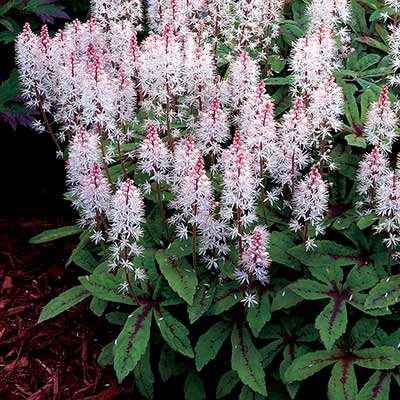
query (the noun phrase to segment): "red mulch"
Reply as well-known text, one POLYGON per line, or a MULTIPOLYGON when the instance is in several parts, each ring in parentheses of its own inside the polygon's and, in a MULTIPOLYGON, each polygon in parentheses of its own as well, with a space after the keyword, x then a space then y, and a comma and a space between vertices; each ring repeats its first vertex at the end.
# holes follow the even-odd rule
POLYGON ((63 225, 63 221, 57 221, 50 224, 45 221, 16 219, 8 220, 2 219, 0 225, 0 399, 11 400, 27 399, 32 400, 72 400, 93 400, 132 399, 133 387, 117 385, 112 367, 102 368, 97 366, 96 359, 103 346, 111 341, 117 335, 103 318, 96 317, 89 311, 87 300, 57 317, 40 324, 36 324, 42 307, 59 293, 77 284, 77 277, 85 273, 72 266, 65 269, 64 265, 75 243, 76 238, 61 240, 50 244, 33 246, 28 243, 29 238, 42 230, 63 225))

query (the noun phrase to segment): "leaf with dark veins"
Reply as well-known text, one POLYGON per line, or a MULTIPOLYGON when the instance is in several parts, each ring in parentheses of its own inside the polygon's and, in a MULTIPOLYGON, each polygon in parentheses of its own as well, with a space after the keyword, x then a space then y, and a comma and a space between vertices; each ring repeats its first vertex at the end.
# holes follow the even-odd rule
POLYGON ((262 366, 260 353, 252 342, 251 336, 247 329, 243 326, 239 325, 234 327, 231 337, 232 347, 232 356, 231 361, 232 369, 237 372, 242 382, 247 385, 256 392, 266 397, 267 395, 264 370, 262 366))
POLYGON ((148 304, 139 307, 129 316, 121 332, 115 341, 114 352, 114 367, 119 382, 122 382, 125 377, 135 368, 147 348, 150 335, 152 305, 148 304))
POLYGON ((331 377, 328 384, 328 400, 354 400, 358 392, 357 381, 355 373, 352 359, 349 357, 343 359, 336 362, 332 370, 331 377))
POLYGON ((376 371, 370 378, 364 386, 360 391, 356 397, 356 400, 389 400, 390 383, 391 379, 391 373, 386 371, 376 371))

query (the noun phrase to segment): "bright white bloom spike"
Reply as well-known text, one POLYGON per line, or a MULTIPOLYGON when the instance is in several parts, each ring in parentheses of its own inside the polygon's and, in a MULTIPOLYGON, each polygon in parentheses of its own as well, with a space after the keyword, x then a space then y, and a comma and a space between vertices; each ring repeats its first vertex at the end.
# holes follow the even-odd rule
POLYGON ((265 226, 257 226, 251 233, 244 238, 244 251, 240 260, 240 267, 235 274, 237 276, 238 280, 243 282, 243 277, 247 276, 246 283, 250 284, 253 282, 258 282, 264 285, 269 283, 269 273, 268 271, 271 264, 271 260, 268 252, 269 240, 269 234, 265 226))
POLYGON ((379 223, 376 227, 376 232, 385 232, 387 236, 383 241, 387 248, 395 249, 400 243, 400 183, 398 174, 394 172, 389 172, 382 178, 381 183, 378 187, 376 195, 376 205, 375 209, 377 214, 381 218, 379 223))
POLYGON ((309 18, 309 29, 317 26, 322 23, 328 26, 336 27, 340 27, 340 25, 348 23, 350 18, 350 9, 348 0, 312 0, 307 9, 307 14, 309 18))
POLYGON ((81 184, 76 192, 77 194, 77 199, 74 203, 75 207, 82 212, 82 219, 81 223, 82 225, 91 227, 95 225, 98 221, 99 216, 107 214, 110 206, 111 193, 107 179, 102 174, 99 166, 96 163, 91 170, 89 175, 82 179, 81 184))
POLYGON ((253 169, 254 161, 252 156, 243 143, 239 132, 237 132, 234 137, 232 145, 222 153, 220 162, 223 173, 223 190, 221 200, 221 218, 228 224, 235 220, 236 226, 231 236, 241 238, 242 234, 242 229, 247 227, 256 221, 256 201, 258 182, 253 169))
POLYGON ((274 171, 274 162, 277 151, 277 127, 274 118, 274 106, 272 98, 266 93, 265 82, 260 82, 256 90, 246 101, 240 111, 239 118, 239 124, 242 134, 243 141, 253 154, 259 166, 258 172, 261 178, 265 171, 274 171))
POLYGON ((170 153, 165 143, 161 139, 158 134, 156 126, 154 124, 150 124, 146 137, 141 144, 137 152, 138 158, 138 166, 140 170, 148 174, 155 182, 163 182, 167 180, 167 176, 171 161, 170 158, 170 153))
POLYGON ((325 214, 328 209, 328 204, 329 196, 328 185, 322 178, 317 168, 313 167, 308 175, 296 186, 294 198, 293 213, 293 219, 291 223, 291 228, 296 231, 304 227, 305 231, 304 235, 305 239, 309 239, 308 232, 308 228, 310 225, 315 228, 316 235, 320 234, 324 232, 323 221, 325 214))
POLYGON ((108 218, 110 223, 109 232, 109 240, 113 243, 110 261, 110 268, 114 268, 119 265, 127 271, 134 269, 130 259, 142 253, 142 248, 138 243, 143 234, 143 226, 145 213, 144 208, 144 201, 139 189, 135 186, 132 180, 127 179, 112 196, 108 218))
POLYGON ((388 93, 388 87, 384 86, 381 91, 378 101, 371 104, 366 117, 364 128, 364 134, 368 143, 380 149, 384 153, 388 153, 391 149, 393 143, 397 138, 397 134, 396 130, 398 122, 396 114, 391 104, 388 93))
MULTIPOLYGON (((178 39, 168 24, 164 29, 162 36, 154 34, 145 39, 142 45, 139 60, 140 65, 139 76, 145 96, 150 100, 149 107, 155 103, 160 107, 165 106, 167 101, 172 102, 174 97, 181 96, 184 92, 185 88, 184 81, 185 75, 184 54, 178 39)), ((164 112, 161 108, 160 112, 164 112)))
POLYGON ((135 25, 139 23, 143 19, 142 6, 142 2, 139 0, 91 0, 92 6, 92 13, 93 17, 97 19, 101 25, 108 27, 111 21, 116 21, 122 19, 126 20, 135 25))
POLYGON ((204 155, 210 154, 217 157, 222 151, 222 145, 230 138, 230 129, 228 115, 220 106, 218 98, 214 97, 208 108, 199 114, 199 120, 196 131, 196 135, 199 143, 199 147, 202 151, 204 155))
POLYGON ((215 67, 210 46, 208 45, 200 46, 196 44, 193 36, 188 36, 185 51, 185 77, 186 91, 185 102, 188 107, 196 106, 201 111, 208 106, 210 99, 215 94, 216 90, 214 83, 215 73, 215 67))
POLYGON ((311 144, 311 128, 309 119, 306 113, 302 99, 298 97, 294 101, 294 106, 289 112, 284 115, 280 131, 280 151, 277 156, 279 165, 278 167, 279 173, 275 174, 274 178, 283 185, 289 185, 293 193, 296 180, 300 173, 310 162, 310 156, 309 151, 311 144))
POLYGON ((228 81, 224 82, 221 91, 221 98, 223 99, 223 103, 228 105, 234 109, 239 108, 246 99, 255 92, 259 81, 260 71, 257 62, 251 59, 247 52, 242 51, 231 67, 231 74, 228 81))
POLYGON ((79 132, 74 136, 69 147, 68 159, 66 164, 67 174, 67 182, 71 190, 73 190, 81 185, 83 180, 92 170, 95 165, 101 163, 99 142, 97 136, 86 132, 83 128, 80 128, 79 132))
POLYGON ((330 76, 339 67, 338 58, 338 51, 332 28, 321 23, 312 31, 306 34, 306 36, 298 39, 293 45, 291 56, 290 67, 292 71, 292 86, 295 94, 303 94, 307 99, 311 91, 315 89, 330 76))
POLYGON ((374 147, 370 153, 366 154, 361 162, 360 161, 357 177, 358 184, 357 191, 363 198, 363 205, 375 206, 376 192, 382 181, 388 174, 388 159, 380 152, 379 148, 374 147))

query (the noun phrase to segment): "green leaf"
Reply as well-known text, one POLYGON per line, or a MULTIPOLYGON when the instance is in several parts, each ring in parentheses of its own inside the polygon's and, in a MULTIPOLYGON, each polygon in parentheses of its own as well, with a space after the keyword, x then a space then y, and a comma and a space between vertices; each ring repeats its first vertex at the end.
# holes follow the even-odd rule
POLYGON ((374 265, 368 264, 369 265, 354 266, 348 275, 344 286, 351 288, 352 291, 360 291, 371 288, 371 287, 375 286, 378 281, 378 277, 374 265))
POLYGON ((312 275, 317 279, 328 285, 331 285, 335 283, 340 282, 343 280, 343 273, 342 268, 338 267, 326 267, 319 266, 315 267, 309 267, 309 269, 312 275))
POLYGON ((83 286, 79 285, 72 288, 62 293, 57 297, 44 306, 40 314, 39 318, 38 323, 40 323, 56 316, 74 306, 83 300, 90 296, 90 294, 83 286))
POLYGON ((357 321, 351 331, 351 338, 353 347, 357 349, 363 346, 374 334, 376 330, 378 323, 377 319, 362 318, 357 321))
POLYGON ((221 377, 218 383, 216 391, 216 399, 219 399, 230 394, 238 383, 240 382, 240 379, 235 371, 230 370, 221 377))
POLYGON ((228 310, 240 301, 243 297, 243 291, 237 282, 228 282, 217 286, 217 289, 215 294, 214 301, 210 308, 208 312, 209 315, 217 315, 223 312, 228 310))
POLYGON ((347 312, 345 302, 342 298, 333 298, 328 304, 316 319, 315 327, 319 330, 321 339, 326 348, 329 350, 331 349, 336 340, 342 336, 346 329, 347 323, 347 312))
POLYGON ((92 273, 94 270, 99 264, 99 263, 89 250, 82 250, 72 255, 71 256, 71 260, 79 267, 88 272, 92 273))
POLYGON ((119 382, 122 382, 127 375, 134 369, 145 352, 149 342, 151 326, 151 317, 152 305, 147 304, 139 307, 129 316, 123 328, 115 342, 114 351, 114 367, 119 382))
POLYGON ((117 325, 122 326, 124 325, 129 315, 129 313, 117 311, 113 312, 111 312, 106 314, 106 318, 109 323, 117 325))
POLYGON ((331 377, 328 384, 328 400, 354 400, 358 392, 357 381, 352 361, 345 359, 342 360, 338 360, 335 364, 332 371, 331 377))
POLYGON ((166 342, 170 345, 172 349, 190 358, 194 358, 193 350, 188 336, 190 331, 180 322, 173 317, 168 311, 162 308, 156 312, 154 316, 161 333, 166 342))
POLYGON ((80 277, 79 279, 83 287, 92 294, 92 295, 101 299, 124 304, 133 305, 134 303, 132 299, 129 295, 122 293, 118 293, 118 286, 120 282, 117 277, 110 273, 106 272, 107 273, 101 273, 80 277))
POLYGON ((160 376, 163 382, 168 381, 171 377, 180 375, 185 372, 187 368, 185 364, 176 360, 176 355, 175 351, 173 351, 169 345, 165 344, 161 351, 160 358, 158 366, 160 376))
POLYGON ((285 374, 285 380, 289 383, 295 381, 300 381, 305 379, 313 375, 322 369, 336 362, 337 359, 325 350, 310 352, 295 359, 288 369, 285 374))
POLYGON ((271 318, 271 314, 270 293, 268 290, 264 290, 258 299, 258 303, 249 308, 247 312, 246 319, 252 332, 255 337, 257 337, 264 326, 271 318))
POLYGON ((264 347, 259 351, 261 356, 262 364, 263 368, 266 368, 273 360, 282 350, 285 346, 283 339, 277 339, 270 343, 264 347))
POLYGON ((344 266, 356 264, 358 260, 358 252, 354 249, 341 245, 331 241, 316 241, 317 248, 312 252, 307 252, 304 245, 300 245, 293 248, 288 251, 288 252, 306 266, 322 266, 326 267, 333 266, 344 266))
POLYGON ((288 250, 294 247, 295 243, 291 236, 290 232, 285 232, 273 231, 270 236, 270 246, 269 250, 270 256, 273 262, 281 264, 289 267, 295 269, 300 269, 300 263, 294 258, 288 254, 288 250))
POLYGON ((109 365, 113 365, 114 359, 114 351, 113 353, 114 345, 114 341, 112 341, 112 342, 103 347, 97 359, 97 364, 101 367, 107 366, 109 365))
POLYGON ((107 307, 108 303, 106 300, 100 299, 96 297, 93 297, 90 304, 90 309, 95 315, 100 316, 102 315, 107 307))
POLYGON ((136 386, 139 391, 143 397, 150 400, 154 398, 154 383, 155 381, 151 366, 150 357, 150 343, 145 352, 140 359, 136 366, 134 370, 134 374, 136 386))
POLYGON ((345 136, 346 142, 351 146, 358 147, 364 149, 366 149, 367 145, 365 138, 362 136, 358 136, 354 134, 350 134, 345 136))
POLYGON ((389 400, 390 383, 391 379, 391 374, 385 371, 376 371, 367 382, 360 391, 356 397, 356 400, 389 400))
POLYGON ((244 384, 239 395, 239 400, 261 400, 266 398, 264 397, 259 394, 252 391, 250 387, 244 384))
POLYGON ((214 359, 217 355, 224 342, 231 332, 232 325, 230 323, 223 321, 219 321, 209 329, 206 333, 199 337, 198 341, 195 347, 195 359, 196 369, 199 371, 210 361, 214 359))
POLYGON ((260 353, 254 345, 251 339, 251 336, 248 331, 244 326, 235 326, 232 332, 231 338, 232 346, 232 356, 231 361, 232 369, 237 372, 242 382, 247 385, 256 392, 266 397, 267 395, 264 372, 261 362, 261 357, 260 353))
POLYGON ((400 301, 400 274, 391 276, 380 281, 369 293, 365 303, 365 309, 384 308, 395 304, 400 301))
POLYGON ((194 297, 192 305, 188 305, 187 309, 190 322, 192 324, 198 320, 212 305, 216 290, 216 284, 215 280, 211 281, 208 279, 203 279, 199 284, 194 297))
POLYGON ((362 230, 363 230, 372 225, 377 219, 376 215, 374 213, 370 213, 366 215, 361 217, 360 217, 357 223, 357 226, 362 230))
POLYGON ((161 251, 156 253, 156 259, 160 267, 161 272, 167 280, 171 288, 183 299, 190 305, 193 304, 193 300, 198 282, 196 274, 192 267, 185 258, 177 259, 172 256, 166 256, 164 252, 161 251))
POLYGON ((388 346, 382 346, 368 349, 358 350, 352 353, 355 358, 354 362, 359 366, 366 368, 375 369, 390 369, 394 368, 400 364, 400 352, 392 347, 388 346))
POLYGON ((356 38, 357 41, 366 45, 377 49, 382 51, 386 53, 388 53, 388 49, 386 45, 381 42, 370 37, 364 36, 366 37, 360 37, 356 38))
POLYGON ((296 305, 303 300, 303 298, 290 289, 290 285, 289 285, 285 287, 276 292, 271 306, 271 311, 273 312, 282 309, 286 309, 292 307, 296 305))
POLYGON ((320 299, 329 298, 330 287, 325 284, 313 280, 305 279, 300 279, 289 286, 290 290, 291 290, 295 293, 300 296, 304 299, 311 300, 316 300, 320 299))
POLYGON ((70 236, 75 235, 82 232, 81 228, 77 226, 68 226, 64 227, 54 229, 47 230, 35 236, 30 239, 29 243, 34 244, 40 244, 49 242, 55 240, 70 236))
POLYGON ((191 369, 188 373, 185 381, 184 388, 185 400, 202 400, 206 398, 206 393, 204 385, 202 380, 199 374, 195 370, 191 369))

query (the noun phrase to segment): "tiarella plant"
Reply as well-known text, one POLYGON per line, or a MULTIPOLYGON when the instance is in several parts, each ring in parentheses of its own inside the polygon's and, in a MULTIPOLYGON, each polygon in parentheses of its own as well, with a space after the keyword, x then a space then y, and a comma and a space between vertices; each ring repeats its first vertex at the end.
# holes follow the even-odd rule
POLYGON ((400 286, 398 251, 400 240, 400 177, 397 157, 398 115, 396 99, 399 63, 397 2, 329 0, 296 1, 192 1, 174 0, 148 1, 145 10, 141 1, 92 1, 92 14, 88 22, 73 21, 51 38, 45 25, 37 35, 27 23, 16 42, 17 60, 25 100, 43 117, 33 124, 39 132, 48 131, 57 146, 57 155, 66 161, 68 192, 66 196, 79 214, 79 224, 41 233, 30 242, 40 243, 77 234, 81 237, 66 265, 73 263, 85 270, 79 284, 52 300, 41 312, 40 323, 91 297, 90 310, 120 328, 120 333, 98 356, 99 365, 113 365, 119 381, 133 379, 140 395, 152 399, 164 382, 179 375, 186 398, 294 399, 309 393, 305 379, 331 365, 331 375, 321 374, 322 398, 354 400, 388 399, 400 392, 390 382, 400 383, 399 320, 400 286))

